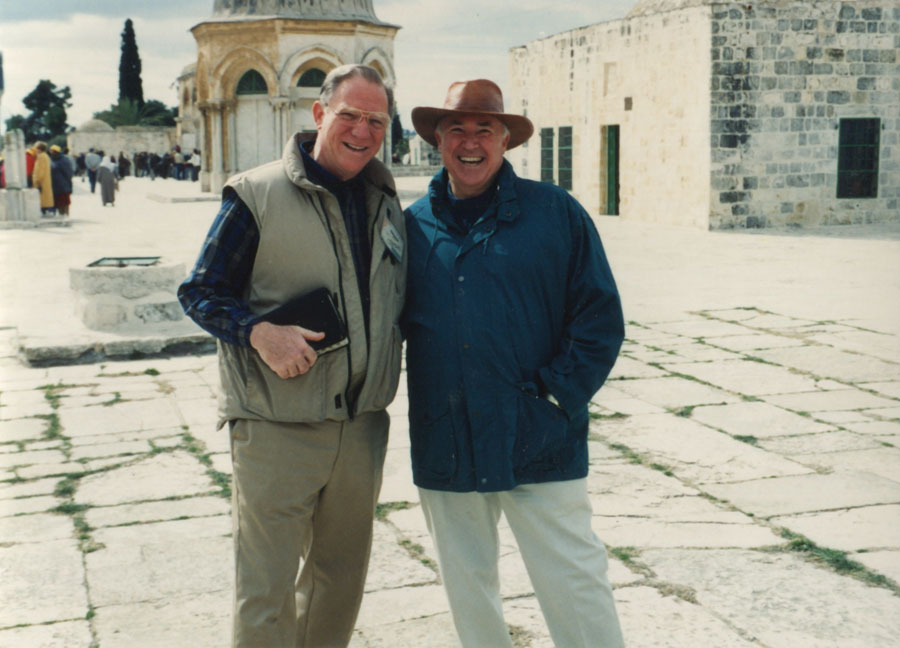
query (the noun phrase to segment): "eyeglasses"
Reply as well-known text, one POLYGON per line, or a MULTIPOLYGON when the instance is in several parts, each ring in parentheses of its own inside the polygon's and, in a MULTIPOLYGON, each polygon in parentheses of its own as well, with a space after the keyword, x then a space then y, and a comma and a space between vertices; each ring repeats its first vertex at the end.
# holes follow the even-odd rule
POLYGON ((372 131, 379 132, 385 131, 390 121, 390 117, 387 113, 366 111, 341 104, 335 110, 328 107, 325 109, 334 114, 338 120, 348 125, 354 126, 360 123, 364 118, 372 131))

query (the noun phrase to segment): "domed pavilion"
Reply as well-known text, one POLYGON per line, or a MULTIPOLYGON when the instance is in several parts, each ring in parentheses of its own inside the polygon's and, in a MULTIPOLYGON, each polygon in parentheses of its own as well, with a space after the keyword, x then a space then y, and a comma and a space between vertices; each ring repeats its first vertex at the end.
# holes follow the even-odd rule
MULTIPOLYGON (((191 28, 199 51, 193 74, 189 68, 178 78, 182 123, 193 122, 204 162, 201 177, 204 190, 219 191, 229 175, 278 158, 286 139, 294 132, 315 130, 311 109, 325 75, 333 68, 350 63, 363 63, 376 68, 388 84, 394 84, 393 42, 399 27, 380 21, 374 13, 373 0, 214 0, 211 17, 191 28)), ((390 143, 386 137, 382 158, 389 160, 390 143)))

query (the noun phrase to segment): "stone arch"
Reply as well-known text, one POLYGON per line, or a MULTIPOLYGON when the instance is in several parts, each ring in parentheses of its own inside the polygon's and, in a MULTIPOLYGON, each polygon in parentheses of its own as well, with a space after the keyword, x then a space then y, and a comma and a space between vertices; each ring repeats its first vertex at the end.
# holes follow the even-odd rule
POLYGON ((304 73, 313 68, 321 69, 326 74, 344 63, 337 51, 323 44, 319 44, 297 51, 287 59, 282 69, 282 96, 288 96, 291 100, 288 128, 291 132, 316 130, 311 111, 312 105, 319 97, 319 88, 303 87, 297 87, 297 82, 304 73))
POLYGON ((230 52, 213 71, 213 98, 226 101, 229 108, 222 113, 225 151, 226 169, 232 172, 248 169, 276 158, 280 145, 275 140, 277 131, 277 116, 270 101, 278 92, 278 74, 272 62, 264 55, 253 47, 241 46, 230 52), (257 72, 265 82, 267 90, 265 94, 237 95, 236 90, 240 79, 250 70, 257 72))
POLYGON ((281 81, 280 91, 283 96, 290 96, 292 88, 296 87, 297 82, 302 74, 311 68, 316 67, 323 70, 326 74, 336 67, 345 64, 337 51, 323 44, 317 45, 300 50, 288 57, 281 69, 280 77, 281 81))
POLYGON ((384 50, 378 47, 373 47, 365 52, 360 62, 377 70, 387 84, 393 86, 395 81, 395 75, 391 60, 384 50))
POLYGON ((278 80, 278 75, 271 61, 256 49, 244 46, 232 51, 214 70, 215 87, 217 98, 228 99, 235 97, 235 93, 238 82, 245 73, 251 69, 257 71, 265 80, 268 90, 268 96, 274 96, 279 85, 278 80))

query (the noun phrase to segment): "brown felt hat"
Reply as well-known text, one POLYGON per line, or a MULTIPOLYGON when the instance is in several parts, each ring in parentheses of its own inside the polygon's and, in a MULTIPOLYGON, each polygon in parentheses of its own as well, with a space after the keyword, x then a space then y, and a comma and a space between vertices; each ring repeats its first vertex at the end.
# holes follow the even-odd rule
POLYGON ((449 115, 486 115, 496 118, 505 124, 509 130, 510 137, 507 149, 512 149, 529 139, 535 128, 528 118, 520 115, 504 113, 502 93, 499 87, 491 81, 484 79, 453 82, 448 89, 443 108, 429 107, 415 107, 411 114, 413 125, 417 133, 427 142, 437 147, 435 131, 441 119, 449 115))

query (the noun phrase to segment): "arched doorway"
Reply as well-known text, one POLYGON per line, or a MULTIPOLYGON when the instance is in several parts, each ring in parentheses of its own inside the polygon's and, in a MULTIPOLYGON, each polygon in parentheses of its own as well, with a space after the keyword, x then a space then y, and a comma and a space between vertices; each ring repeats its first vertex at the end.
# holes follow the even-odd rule
POLYGON ((306 62, 306 69, 301 73, 291 94, 293 101, 290 122, 291 132, 308 132, 315 131, 316 127, 311 112, 313 103, 318 100, 321 87, 331 66, 326 66, 320 61, 306 62))
POLYGON ((258 71, 250 69, 239 79, 235 92, 237 101, 235 110, 236 170, 245 170, 278 158, 278 150, 276 146, 273 110, 268 100, 268 88, 264 78, 258 71))

